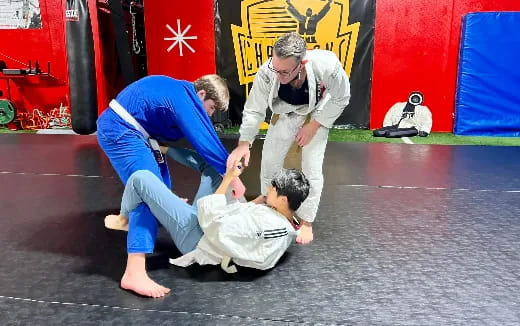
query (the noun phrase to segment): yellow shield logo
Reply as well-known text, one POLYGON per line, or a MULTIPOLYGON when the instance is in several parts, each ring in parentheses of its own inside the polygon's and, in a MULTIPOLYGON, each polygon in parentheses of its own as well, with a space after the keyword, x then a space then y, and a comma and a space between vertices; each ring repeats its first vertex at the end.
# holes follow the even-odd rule
POLYGON ((359 22, 348 25, 349 9, 349 0, 246 0, 241 2, 241 20, 243 26, 231 25, 234 49, 240 84, 245 85, 252 82, 258 69, 272 54, 273 43, 284 33, 296 31, 305 38, 309 49, 325 49, 334 52, 338 57, 346 72, 350 76, 360 26, 359 22))

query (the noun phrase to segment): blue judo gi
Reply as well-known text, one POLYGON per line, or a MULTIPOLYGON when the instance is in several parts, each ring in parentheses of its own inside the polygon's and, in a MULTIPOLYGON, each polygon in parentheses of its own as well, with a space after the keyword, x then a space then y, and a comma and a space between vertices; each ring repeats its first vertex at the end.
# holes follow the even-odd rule
MULTIPOLYGON (((225 173, 228 154, 217 135, 200 99, 197 95, 193 83, 174 79, 170 77, 157 75, 145 77, 127 86, 116 98, 117 102, 148 132, 150 136, 158 141, 176 141, 185 137, 192 145, 198 154, 221 175, 225 173)), ((109 108, 102 113, 97 122, 97 135, 99 143, 122 181, 126 185, 128 179, 135 171, 142 170, 150 171, 163 181, 167 187, 171 188, 170 176, 166 162, 158 163, 155 158, 151 146, 140 132, 129 123, 123 120, 113 109, 109 108)), ((157 234, 158 224, 147 205, 142 203, 129 214, 129 230, 127 238, 127 247, 128 253, 149 253, 153 252, 157 234)))

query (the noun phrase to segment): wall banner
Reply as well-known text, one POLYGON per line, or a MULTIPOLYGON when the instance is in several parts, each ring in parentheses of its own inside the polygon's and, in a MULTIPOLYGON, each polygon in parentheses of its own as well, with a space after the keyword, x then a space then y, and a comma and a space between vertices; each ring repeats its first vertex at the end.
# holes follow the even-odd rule
POLYGON ((42 24, 39 0, 26 0, 20 1, 4 0, 0 2, 0 29, 42 29, 42 24))
POLYGON ((146 50, 148 74, 161 74, 171 76, 178 79, 193 81, 201 76, 206 74, 215 73, 215 35, 213 22, 214 18, 214 0, 180 1, 157 1, 144 1, 144 15, 146 42, 146 50))
POLYGON ((234 123, 240 123, 244 103, 257 70, 272 54, 272 46, 279 36, 288 32, 295 31, 305 37, 309 49, 326 49, 334 52, 342 63, 350 79, 352 97, 348 107, 336 122, 336 125, 354 128, 368 128, 371 85, 375 0, 232 0, 220 1, 216 0, 216 34, 217 72, 228 80, 231 92, 230 117, 234 123))

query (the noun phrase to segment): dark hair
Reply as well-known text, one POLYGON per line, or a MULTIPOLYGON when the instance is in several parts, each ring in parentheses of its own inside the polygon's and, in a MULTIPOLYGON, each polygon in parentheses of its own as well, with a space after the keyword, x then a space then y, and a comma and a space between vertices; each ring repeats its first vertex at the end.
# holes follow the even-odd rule
POLYGON ((281 169, 274 177, 271 182, 272 186, 276 189, 278 196, 287 196, 289 208, 293 211, 296 211, 307 197, 309 193, 310 185, 308 180, 302 172, 296 169, 281 169))

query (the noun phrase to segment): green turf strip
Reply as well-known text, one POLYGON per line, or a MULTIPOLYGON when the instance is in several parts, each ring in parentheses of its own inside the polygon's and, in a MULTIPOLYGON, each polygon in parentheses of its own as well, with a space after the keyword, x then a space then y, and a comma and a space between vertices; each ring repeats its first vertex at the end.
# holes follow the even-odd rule
MULTIPOLYGON (((477 145, 500 146, 520 146, 520 137, 491 137, 469 136, 459 136, 449 133, 434 132, 426 137, 412 137, 408 138, 414 143, 419 144, 461 145, 477 145)), ((372 130, 350 129, 338 129, 332 128, 329 134, 329 141, 334 142, 372 142, 395 143, 403 143, 403 140, 399 138, 394 139, 381 137, 372 137, 372 130)), ((230 134, 238 134, 238 127, 234 127, 225 130, 225 133, 230 134)), ((265 134, 265 131, 260 131, 259 134, 265 134)))
MULTIPOLYGON (((469 136, 459 136, 449 133, 434 132, 426 137, 410 137, 409 139, 416 144, 429 144, 452 145, 476 145, 499 146, 520 146, 520 137, 491 137, 469 136)), ((338 129, 332 128, 329 134, 329 141, 334 142, 369 142, 392 143, 403 143, 403 140, 399 138, 394 139, 381 137, 372 137, 372 130, 350 129, 338 129)), ((6 128, 0 128, 0 133, 35 133, 35 130, 24 130, 12 131, 6 128)), ((224 134, 238 134, 239 126, 224 130, 224 134)), ((260 130, 258 134, 265 134, 266 130, 260 130)))

